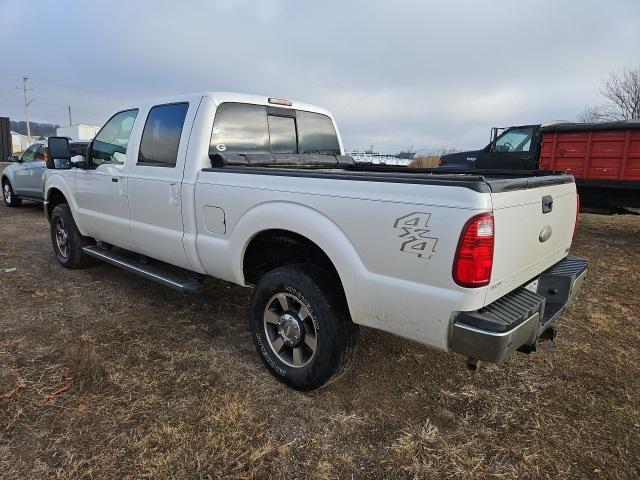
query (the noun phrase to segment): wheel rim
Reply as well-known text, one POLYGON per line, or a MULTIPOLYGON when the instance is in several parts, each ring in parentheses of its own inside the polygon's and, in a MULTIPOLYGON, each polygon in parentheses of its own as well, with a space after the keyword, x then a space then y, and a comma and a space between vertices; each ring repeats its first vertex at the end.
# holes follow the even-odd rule
POLYGON ((11 201, 12 194, 10 186, 8 183, 5 183, 3 188, 4 198, 7 203, 10 203, 11 201))
POLYGON ((63 257, 68 257, 69 253, 69 235, 68 231, 65 227, 63 219, 59 217, 56 222, 55 227, 55 235, 56 243, 58 250, 63 257))
POLYGON ((317 348, 317 332, 310 311, 297 296, 289 293, 278 293, 268 301, 264 311, 264 332, 270 347, 276 356, 286 365, 297 368, 307 365, 315 355, 317 348))

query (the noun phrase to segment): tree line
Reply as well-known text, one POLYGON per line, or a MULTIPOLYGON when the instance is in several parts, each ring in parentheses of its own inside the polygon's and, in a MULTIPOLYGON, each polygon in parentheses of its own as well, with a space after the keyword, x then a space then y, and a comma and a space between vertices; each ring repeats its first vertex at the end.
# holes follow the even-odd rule
MULTIPOLYGON (((47 137, 56 135, 56 130, 60 125, 56 125, 47 123, 30 122, 30 129, 32 137, 47 137)), ((11 131, 25 135, 27 135, 27 129, 25 121, 10 121, 10 129, 11 131)))

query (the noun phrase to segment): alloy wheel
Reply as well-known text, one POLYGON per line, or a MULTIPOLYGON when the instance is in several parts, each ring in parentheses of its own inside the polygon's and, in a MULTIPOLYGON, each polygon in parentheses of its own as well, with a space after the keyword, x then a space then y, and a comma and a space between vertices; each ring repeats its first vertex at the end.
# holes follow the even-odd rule
POLYGON ((62 256, 66 258, 69 256, 70 247, 69 244, 69 233, 64 224, 64 220, 60 217, 58 217, 56 222, 55 229, 55 234, 56 244, 59 251, 62 256))
POLYGON ((12 193, 11 188, 8 182, 5 182, 3 188, 3 192, 4 198, 6 203, 11 203, 12 199, 12 193))
POLYGON ((278 293, 268 301, 264 311, 264 331, 270 347, 279 359, 288 366, 299 368, 308 364, 314 356, 317 349, 317 331, 310 311, 296 295, 289 293, 278 293))

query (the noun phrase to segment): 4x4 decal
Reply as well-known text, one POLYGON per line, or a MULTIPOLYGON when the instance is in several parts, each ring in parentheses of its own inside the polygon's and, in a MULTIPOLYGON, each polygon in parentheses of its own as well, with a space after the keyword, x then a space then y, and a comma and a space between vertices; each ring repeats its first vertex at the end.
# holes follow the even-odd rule
POLYGON ((403 240, 400 251, 417 255, 420 258, 427 260, 433 256, 438 239, 429 235, 430 231, 428 224, 432 213, 424 212, 414 212, 400 217, 395 220, 394 228, 401 230, 399 238, 403 240))

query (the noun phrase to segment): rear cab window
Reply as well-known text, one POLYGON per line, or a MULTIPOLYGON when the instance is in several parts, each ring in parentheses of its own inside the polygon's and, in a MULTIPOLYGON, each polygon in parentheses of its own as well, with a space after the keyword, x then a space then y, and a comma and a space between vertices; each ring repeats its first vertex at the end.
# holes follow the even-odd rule
POLYGON ((340 155, 340 147, 336 131, 330 117, 319 113, 249 104, 227 102, 218 106, 214 122, 209 151, 211 155, 216 153, 257 154, 315 154, 340 155))

